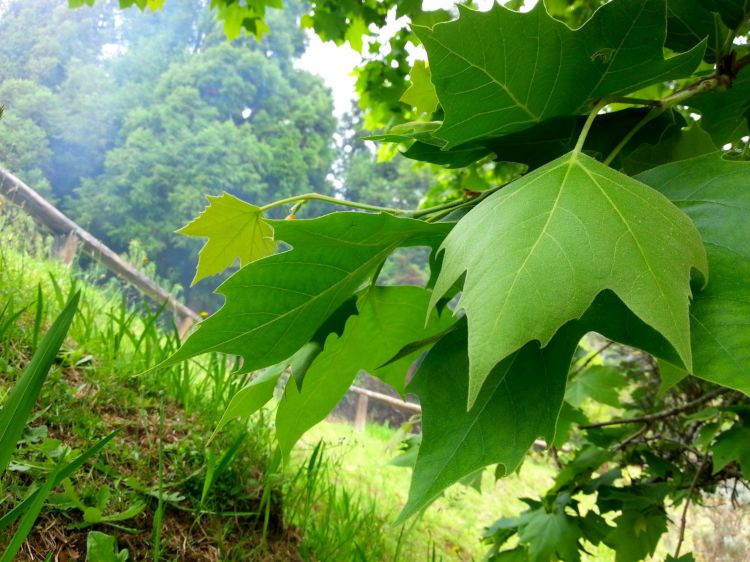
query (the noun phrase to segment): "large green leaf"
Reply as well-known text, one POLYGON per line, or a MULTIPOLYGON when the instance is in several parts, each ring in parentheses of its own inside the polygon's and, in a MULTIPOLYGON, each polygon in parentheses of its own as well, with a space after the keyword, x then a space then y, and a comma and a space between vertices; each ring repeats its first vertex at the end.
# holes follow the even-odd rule
POLYGON ((586 332, 597 331, 619 342, 636 347, 672 361, 676 360, 676 353, 660 334, 637 318, 610 290, 600 293, 582 317, 563 326, 546 347, 540 349, 536 342, 529 343, 495 367, 485 383, 473 408, 467 412, 463 402, 469 391, 468 373, 469 363, 466 351, 467 333, 464 326, 450 332, 433 347, 420 367, 408 389, 419 396, 422 406, 423 436, 412 481, 408 503, 399 519, 404 519, 426 506, 448 486, 488 465, 501 463, 506 474, 518 466, 535 439, 541 436, 552 442, 555 434, 561 430, 559 416, 562 407, 569 367, 577 342, 586 332))
POLYGON ((540 436, 552 440, 565 389, 566 378, 573 351, 582 334, 576 325, 563 330, 546 348, 540 349, 536 342, 531 342, 496 366, 489 375, 473 408, 467 412, 464 401, 469 391, 468 369, 470 363, 466 352, 467 334, 465 328, 453 331, 435 345, 424 360, 408 389, 419 396, 422 407, 423 437, 413 475, 407 504, 398 518, 402 521, 432 502, 445 488, 481 468, 495 463, 504 464, 506 474, 515 470, 535 439, 540 436))
POLYGON ((690 312, 693 356, 693 373, 697 376, 750 394, 750 284, 750 163, 723 160, 718 153, 661 166, 639 175, 638 179, 660 190, 693 219, 703 238, 707 250, 711 276, 705 290, 696 293, 690 312))
POLYGON ((209 238, 200 252, 195 276, 192 282, 194 284, 206 277, 221 273, 239 259, 242 266, 256 260, 273 254, 277 248, 273 238, 273 230, 263 216, 260 208, 224 192, 221 196, 207 196, 210 205, 194 220, 176 232, 186 235, 209 238))
POLYGON ((461 7, 459 20, 426 28, 414 28, 427 50, 433 82, 445 114, 444 124, 434 135, 446 141, 448 148, 479 138, 513 133, 552 117, 588 112, 591 101, 605 96, 632 92, 653 83, 689 76, 700 62, 706 46, 703 42, 689 52, 664 60, 663 48, 666 32, 666 8, 664 0, 620 0, 604 5, 581 29, 573 30, 548 15, 541 1, 528 13, 513 12, 497 4, 487 13, 461 7))
POLYGON ((202 353, 214 351, 243 356, 243 369, 254 370, 278 363, 293 354, 312 337, 329 316, 351 296, 374 272, 380 263, 398 246, 437 246, 453 226, 447 223, 433 224, 411 219, 399 219, 389 215, 346 212, 332 214, 313 220, 270 221, 278 239, 290 244, 294 249, 247 264, 216 290, 226 296, 226 303, 217 313, 206 319, 175 354, 157 367, 163 367, 202 353))
POLYGON ((691 267, 707 275, 706 255, 699 233, 688 217, 657 191, 582 154, 573 152, 543 166, 481 202, 457 225, 443 243, 445 255, 432 300, 433 304, 465 273, 464 290, 457 307, 466 311, 468 317, 470 370, 469 405, 473 403, 488 373, 497 363, 533 339, 546 345, 560 326, 584 313, 599 292, 611 288, 637 316, 663 334, 676 350, 685 366, 692 366, 688 310, 691 267))
POLYGON ((409 341, 428 337, 443 330, 451 320, 449 314, 444 314, 441 320, 433 310, 425 326, 430 293, 422 288, 406 286, 392 287, 372 287, 361 295, 358 304, 359 314, 350 318, 342 335, 331 335, 326 342, 324 349, 307 372, 301 390, 295 384, 287 384, 283 397, 279 404, 276 419, 276 433, 282 452, 288 454, 296 442, 306 431, 325 418, 344 395, 358 373, 364 370, 383 379, 402 392, 408 367, 419 357, 419 350, 383 367, 380 366, 397 353, 409 341))

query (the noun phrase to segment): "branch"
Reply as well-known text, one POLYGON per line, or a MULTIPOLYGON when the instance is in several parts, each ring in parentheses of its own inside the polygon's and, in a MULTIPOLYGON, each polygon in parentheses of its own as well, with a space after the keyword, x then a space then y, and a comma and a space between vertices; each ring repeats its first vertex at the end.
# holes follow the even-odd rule
POLYGON ((685 534, 687 514, 690 505, 691 499, 697 485, 700 475, 707 463, 708 455, 706 455, 697 469, 687 494, 685 504, 681 515, 679 537, 674 556, 675 560, 679 558, 681 548, 684 540, 685 534))
POLYGON ((638 417, 626 418, 595 423, 590 425, 578 426, 582 429, 591 429, 619 425, 638 423, 648 423, 670 417, 676 414, 684 412, 695 408, 730 390, 727 388, 718 388, 688 403, 652 414, 638 417))

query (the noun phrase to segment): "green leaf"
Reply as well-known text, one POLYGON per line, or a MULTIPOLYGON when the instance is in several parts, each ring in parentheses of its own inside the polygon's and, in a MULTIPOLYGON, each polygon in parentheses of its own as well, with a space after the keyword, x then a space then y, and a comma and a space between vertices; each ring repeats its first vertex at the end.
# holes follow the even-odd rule
POLYGON ((186 235, 209 238, 199 253, 198 265, 192 285, 205 278, 222 272, 239 259, 241 266, 273 254, 276 249, 276 243, 273 239, 273 229, 263 217, 261 209, 227 193, 220 196, 207 196, 210 205, 194 220, 176 232, 186 235))
POLYGON ((564 400, 574 407, 578 407, 588 398, 613 407, 620 407, 621 403, 618 391, 627 385, 622 372, 613 367, 602 365, 594 365, 579 373, 569 381, 564 400))
MULTIPOLYGON (((658 360, 659 372, 661 383, 658 392, 658 396, 663 396, 672 388, 684 379, 689 376, 688 372, 665 361, 658 360)), ((694 356, 694 362, 698 363, 698 358, 694 356)))
POLYGON ((420 356, 418 350, 384 367, 380 366, 393 356, 412 338, 426 338, 444 330, 451 318, 446 313, 441 320, 434 311, 424 325, 431 293, 425 289, 407 286, 385 287, 375 286, 363 292, 358 301, 359 314, 350 318, 342 335, 331 335, 326 342, 323 352, 316 358, 306 375, 300 391, 295 384, 287 384, 283 397, 279 404, 276 419, 276 434, 282 451, 286 457, 300 437, 309 429, 325 418, 345 394, 358 373, 363 370, 379 377, 402 393, 408 368, 420 356))
POLYGON ((530 343, 495 367, 487 379, 472 409, 467 412, 464 401, 469 391, 468 369, 469 361, 466 352, 467 333, 465 329, 453 331, 434 346, 422 363, 408 390, 419 396, 422 407, 423 437, 412 479, 408 501, 399 517, 400 523, 433 501, 445 488, 485 466, 498 463, 504 465, 506 474, 515 470, 535 439, 540 436, 552 441, 563 397, 567 373, 573 351, 582 333, 577 326, 566 328, 542 350, 536 342, 530 343))
POLYGON ((226 303, 217 313, 206 319, 175 354, 155 368, 160 368, 202 353, 214 351, 243 356, 243 369, 254 370, 278 363, 294 353, 312 337, 333 311, 343 304, 376 270, 379 265, 397 246, 437 246, 454 225, 447 223, 432 224, 412 219, 399 219, 389 215, 346 212, 330 214, 313 220, 271 221, 278 238, 290 244, 294 249, 252 263, 241 269, 218 288, 217 292, 226 296, 226 303))
POLYGON ((717 473, 731 462, 736 460, 740 465, 743 475, 747 478, 750 474, 750 428, 739 422, 719 435, 710 449, 713 454, 713 473, 717 473))
POLYGON ((727 26, 732 29, 736 29, 746 22, 750 13, 750 0, 699 0, 702 5, 707 9, 711 11, 718 12, 727 26))
POLYGON ((434 86, 431 81, 429 69, 425 62, 417 60, 414 64, 410 72, 411 84, 401 97, 400 101, 416 108, 419 112, 430 114, 434 113, 438 105, 438 101, 434 86))
POLYGON ((603 5, 583 27, 574 31, 548 15, 541 1, 528 13, 513 12, 497 4, 488 12, 479 12, 459 6, 460 18, 453 22, 435 25, 432 29, 415 27, 415 31, 427 50, 434 85, 441 105, 445 112, 445 122, 435 136, 446 141, 448 148, 479 138, 513 133, 555 116, 588 113, 590 101, 606 96, 633 92, 650 84, 689 76, 701 61, 706 44, 700 44, 689 52, 664 60, 663 47, 666 31, 666 9, 664 0, 621 0, 603 5))
POLYGON ((706 255, 699 233, 688 217, 656 191, 584 155, 572 152, 529 174, 479 203, 450 233, 441 248, 445 251, 442 269, 432 299, 433 304, 465 273, 464 289, 456 309, 466 311, 469 327, 470 384, 468 405, 472 405, 489 371, 500 361, 533 339, 546 345, 562 324, 583 314, 599 292, 610 288, 639 318, 663 334, 678 353, 683 364, 692 367, 688 316, 691 267, 707 275, 706 255))
POLYGON ((693 356, 693 375, 750 394, 750 377, 746 368, 750 363, 750 228, 750 191, 747 187, 750 176, 750 163, 725 161, 717 153, 658 167, 639 175, 638 179, 658 189, 691 217, 703 237, 708 254, 711 277, 706 287, 695 295, 690 312, 693 356))
POLYGON ((129 554, 127 549, 118 550, 116 538, 110 535, 97 531, 90 531, 87 536, 87 552, 86 557, 87 561, 108 562, 127 562, 129 554))
POLYGON ((744 69, 729 90, 720 89, 688 99, 685 103, 701 113, 701 127, 710 134, 716 146, 720 147, 727 143, 736 141, 743 136, 748 134, 748 119, 750 119, 750 71, 744 69))
POLYGON ((16 445, 22 434, 49 371, 65 338, 77 310, 77 306, 80 298, 80 292, 76 292, 70 299, 63 310, 54 322, 34 353, 31 361, 11 390, 0 411, 0 476, 4 472, 12 456, 16 449, 16 445))
POLYGON ((554 510, 549 512, 542 508, 526 512, 520 516, 519 533, 519 540, 528 546, 529 558, 530 562, 548 562, 552 560, 556 560, 558 556, 563 560, 572 562, 580 560, 578 542, 582 537, 581 529, 576 524, 574 519, 566 514, 562 506, 555 506, 554 510))
POLYGON ((238 418, 246 418, 262 408, 273 396, 274 390, 280 376, 286 366, 286 362, 278 366, 270 368, 252 380, 249 384, 238 391, 232 398, 209 440, 209 444, 221 430, 232 420, 238 418))
POLYGON ((645 509, 627 509, 613 521, 616 527, 604 540, 606 544, 616 551, 615 562, 639 562, 653 554, 661 537, 667 530, 667 515, 662 509, 654 508, 645 509))
POLYGON ((624 159, 624 170, 629 175, 633 175, 663 164, 684 160, 711 153, 715 153, 718 147, 714 143, 711 137, 707 132, 703 131, 698 123, 695 123, 688 128, 676 134, 669 135, 655 144, 644 144, 640 146, 624 159))
POLYGON ((666 46, 672 50, 679 51, 690 49, 707 37, 706 61, 713 62, 717 60, 717 55, 721 55, 724 44, 730 32, 722 22, 719 14, 711 11, 702 6, 700 1, 692 0, 668 0, 667 7, 668 13, 666 46))
POLYGON ((363 35, 370 34, 366 22, 361 18, 355 17, 347 29, 344 35, 346 41, 348 41, 352 49, 359 53, 362 51, 363 43, 363 35))

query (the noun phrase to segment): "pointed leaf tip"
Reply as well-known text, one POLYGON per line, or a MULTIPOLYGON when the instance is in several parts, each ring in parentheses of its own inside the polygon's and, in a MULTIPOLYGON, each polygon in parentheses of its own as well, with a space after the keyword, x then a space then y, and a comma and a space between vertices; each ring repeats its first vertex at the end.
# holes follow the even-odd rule
POLYGON ((188 236, 207 237, 208 240, 200 251, 198 264, 192 285, 205 278, 222 272, 239 259, 242 266, 273 254, 276 248, 273 229, 263 216, 261 209, 225 192, 220 196, 207 196, 209 204, 197 218, 177 231, 188 236))

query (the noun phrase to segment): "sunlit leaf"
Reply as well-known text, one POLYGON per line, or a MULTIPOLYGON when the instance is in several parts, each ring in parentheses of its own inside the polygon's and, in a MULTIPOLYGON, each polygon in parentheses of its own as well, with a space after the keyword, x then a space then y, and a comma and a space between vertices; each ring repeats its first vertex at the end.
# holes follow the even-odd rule
POLYGON ((212 350, 242 356, 244 369, 253 370, 276 364, 290 356, 311 339, 331 314, 374 274, 377 268, 397 246, 437 246, 454 225, 446 223, 433 224, 411 219, 400 219, 389 215, 346 212, 330 214, 313 220, 270 221, 278 239, 290 244, 294 249, 247 264, 216 290, 227 298, 225 305, 216 313, 205 320, 174 355, 157 367, 165 366, 212 350))
POLYGON ((416 108, 419 112, 424 113, 431 114, 437 109, 438 101, 434 86, 431 81, 429 69, 424 61, 417 60, 414 64, 410 72, 411 84, 399 100, 416 108))
POLYGON ((241 266, 273 254, 276 248, 276 243, 273 239, 273 229, 263 217, 260 208, 227 193, 220 196, 207 196, 210 205, 194 220, 176 232, 186 235, 209 238, 199 253, 198 265, 192 285, 206 277, 220 273, 232 265, 239 258, 241 266))

